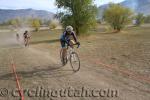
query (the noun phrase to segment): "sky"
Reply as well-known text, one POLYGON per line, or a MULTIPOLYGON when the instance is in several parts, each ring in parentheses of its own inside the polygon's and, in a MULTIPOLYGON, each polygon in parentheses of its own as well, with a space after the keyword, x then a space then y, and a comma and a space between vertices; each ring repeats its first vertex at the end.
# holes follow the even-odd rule
MULTIPOLYGON (((55 5, 55 0, 0 0, 0 9, 26 9, 30 8, 38 10, 45 10, 50 11, 56 13, 57 11, 57 7, 55 5)), ((125 0, 95 0, 95 1, 94 3, 98 6, 109 3, 109 2, 113 2, 116 3, 124 1, 125 0)))

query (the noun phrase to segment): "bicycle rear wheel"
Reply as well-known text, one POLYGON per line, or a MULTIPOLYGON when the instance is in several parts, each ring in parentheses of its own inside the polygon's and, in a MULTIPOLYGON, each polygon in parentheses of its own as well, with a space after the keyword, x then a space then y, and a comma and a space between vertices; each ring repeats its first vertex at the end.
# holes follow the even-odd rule
POLYGON ((24 45, 26 48, 27 44, 27 40, 24 41, 24 45))
POLYGON ((70 63, 73 70, 75 72, 79 71, 80 67, 80 60, 78 54, 76 52, 72 52, 70 55, 70 63))
POLYGON ((26 38, 24 41, 24 43, 25 47, 29 46, 29 40, 26 38))
POLYGON ((66 65, 68 60, 66 59, 68 58, 64 59, 66 58, 63 58, 63 49, 61 49, 60 52, 60 59, 63 66, 66 65))
POLYGON ((63 64, 62 53, 62 48, 60 51, 60 59, 63 64))

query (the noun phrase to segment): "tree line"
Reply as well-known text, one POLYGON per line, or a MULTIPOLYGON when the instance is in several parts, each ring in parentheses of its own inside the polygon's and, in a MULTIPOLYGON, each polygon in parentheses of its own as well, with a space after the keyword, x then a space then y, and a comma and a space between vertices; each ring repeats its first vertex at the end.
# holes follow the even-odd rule
MULTIPOLYGON (((95 27, 96 27, 97 23, 99 23, 104 22, 108 24, 117 32, 121 31, 126 25, 130 24, 134 24, 135 26, 139 26, 143 23, 150 23, 150 15, 146 16, 145 16, 142 14, 141 13, 137 14, 130 9, 122 6, 123 5, 110 3, 109 7, 103 12, 103 16, 102 19, 97 19, 98 8, 97 7, 93 2, 95 0, 56 0, 56 5, 58 9, 64 9, 59 12, 58 12, 55 17, 56 18, 60 21, 61 24, 64 28, 69 25, 72 25, 77 34, 78 35, 86 33, 91 29, 95 27)), ((50 27, 50 29, 53 29, 57 27, 57 23, 53 20, 42 20, 35 18, 34 19, 30 18, 31 19, 22 19, 24 20, 16 19, 12 19, 7 22, 3 23, 5 24, 9 24, 14 26, 15 27, 23 25, 21 24, 28 25, 34 27, 36 31, 38 31, 40 26, 42 25, 46 25, 50 27)))
POLYGON ((58 13, 57 16, 60 20, 63 26, 66 27, 67 25, 71 25, 74 27, 77 34, 78 35, 85 33, 92 28, 93 28, 98 24, 96 24, 97 22, 100 23, 103 21, 109 24, 112 28, 118 32, 124 28, 127 25, 132 23, 132 25, 134 20, 134 26, 139 26, 143 23, 150 23, 150 14, 149 16, 145 16, 142 14, 141 13, 137 14, 130 9, 122 6, 123 5, 110 3, 109 7, 103 12, 103 16, 102 19, 97 20, 96 18, 98 9, 94 4, 93 1, 95 0, 56 0, 56 5, 58 8, 62 8, 65 10, 58 13))
POLYGON ((59 23, 54 19, 55 20, 50 20, 35 18, 13 18, 15 19, 11 19, 0 24, 3 25, 10 25, 14 27, 14 28, 23 27, 32 27, 36 30, 34 31, 38 31, 39 30, 41 26, 45 26, 50 28, 51 29, 55 29, 58 25, 59 23))

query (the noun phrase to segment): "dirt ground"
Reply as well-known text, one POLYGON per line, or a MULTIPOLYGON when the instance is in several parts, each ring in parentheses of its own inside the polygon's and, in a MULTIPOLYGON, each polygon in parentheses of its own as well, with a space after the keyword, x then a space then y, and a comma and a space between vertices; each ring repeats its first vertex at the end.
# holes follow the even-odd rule
POLYGON ((138 28, 136 27, 129 27, 119 33, 113 33, 109 32, 101 27, 94 31, 94 34, 87 37, 79 37, 82 46, 78 49, 76 49, 79 55, 81 63, 81 68, 77 73, 73 72, 69 64, 65 66, 61 66, 60 60, 59 58, 60 44, 58 40, 60 31, 48 31, 32 32, 32 38, 31 45, 26 48, 22 45, 22 42, 17 42, 15 39, 15 34, 8 32, 1 32, 0 35, 0 93, 0 100, 19 100, 19 97, 12 95, 12 91, 16 88, 16 83, 10 62, 11 62, 11 55, 16 65, 16 70, 19 78, 20 84, 24 91, 25 100, 93 100, 150 100, 150 35, 150 31, 149 26, 143 26, 138 28), (77 95, 81 93, 79 93, 83 88, 88 91, 88 95, 79 96, 71 96, 67 94, 66 97, 61 97, 59 93, 53 92, 54 95, 46 96, 41 95, 31 96, 28 90, 34 90, 38 88, 53 91, 58 91, 62 89, 67 89, 68 91, 71 87, 73 94, 75 90, 77 95), (8 95, 2 96, 6 93, 2 91, 4 88, 8 90, 8 95), (108 95, 108 90, 113 91, 114 95, 112 96, 108 95), (94 92, 98 90, 102 92, 94 92), (92 95, 92 90, 95 94, 92 95))

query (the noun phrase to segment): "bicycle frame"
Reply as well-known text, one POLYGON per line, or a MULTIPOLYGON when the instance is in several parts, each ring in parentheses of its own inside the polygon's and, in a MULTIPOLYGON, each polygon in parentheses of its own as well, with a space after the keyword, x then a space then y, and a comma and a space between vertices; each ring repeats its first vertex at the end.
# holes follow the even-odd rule
MULTIPOLYGON (((65 57, 67 58, 67 62, 69 60, 72 53, 75 52, 73 45, 72 48, 68 43, 66 49, 67 49, 65 57)), ((78 45, 77 48, 79 48, 79 45, 78 44, 74 44, 74 45, 78 45)), ((61 57, 63 56, 59 57, 62 59, 61 57)), ((60 54, 61 56, 61 53, 60 54)))
POLYGON ((25 46, 29 46, 29 38, 24 38, 24 44, 25 46))
POLYGON ((72 52, 75 52, 74 48, 73 48, 69 46, 67 48, 67 59, 69 59, 71 55, 72 52))
MULTIPOLYGON (((66 56, 65 54, 66 57, 67 58, 62 60, 62 49, 60 52, 60 57, 63 64, 63 66, 67 64, 68 60, 69 61, 72 68, 74 72, 79 71, 80 67, 80 60, 77 53, 76 54, 75 50, 73 46, 69 46, 69 44, 66 49, 67 49, 66 56), (78 64, 75 68, 74 63, 75 62, 76 63, 77 61, 78 64), (63 60, 64 60, 64 61, 63 62, 63 60)), ((79 44, 78 47, 76 48, 79 48, 79 44)), ((76 45, 78 44, 73 44, 76 45)))

